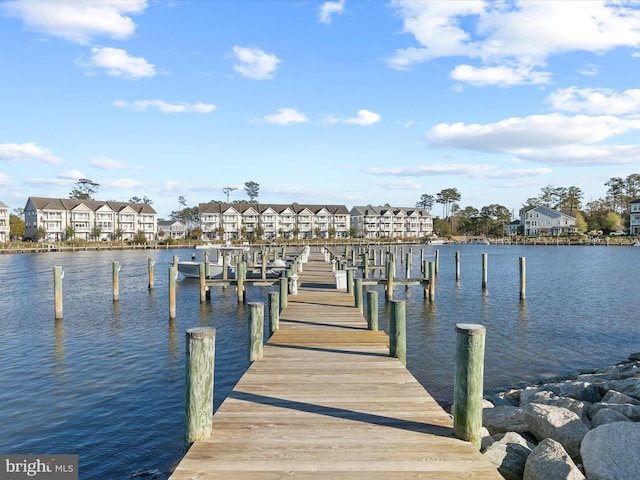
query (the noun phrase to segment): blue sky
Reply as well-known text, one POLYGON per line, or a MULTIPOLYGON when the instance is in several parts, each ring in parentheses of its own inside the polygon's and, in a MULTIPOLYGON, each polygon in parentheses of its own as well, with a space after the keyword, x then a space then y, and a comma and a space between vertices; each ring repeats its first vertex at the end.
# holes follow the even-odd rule
POLYGON ((406 1, 132 0, 0 0, 0 200, 13 208, 23 207, 29 196, 67 197, 78 178, 87 178, 101 185, 95 199, 127 201, 134 196, 149 198, 162 218, 178 208, 180 195, 192 206, 212 200, 226 200, 222 188, 236 187, 229 200, 247 199, 243 183, 253 181, 260 185, 258 202, 414 206, 422 194, 456 187, 461 193, 460 207, 499 204, 516 211, 546 185, 582 188, 585 202, 606 196, 607 180, 640 172, 640 2, 610 1, 406 1))

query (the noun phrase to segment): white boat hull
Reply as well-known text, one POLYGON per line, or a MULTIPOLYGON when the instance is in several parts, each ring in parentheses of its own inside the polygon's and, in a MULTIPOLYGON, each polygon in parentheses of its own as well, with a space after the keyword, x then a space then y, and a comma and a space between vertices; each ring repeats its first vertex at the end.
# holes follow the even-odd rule
MULTIPOLYGON (((200 274, 200 262, 190 261, 178 261, 178 272, 182 274, 185 278, 199 278, 200 274)), ((209 263, 209 274, 208 278, 222 278, 223 266, 215 263, 209 263)))

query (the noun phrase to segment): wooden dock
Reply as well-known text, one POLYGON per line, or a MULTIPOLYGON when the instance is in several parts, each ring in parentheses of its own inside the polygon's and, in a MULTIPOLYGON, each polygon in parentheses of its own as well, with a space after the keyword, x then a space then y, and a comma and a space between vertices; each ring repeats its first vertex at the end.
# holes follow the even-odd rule
POLYGON ((312 254, 300 275, 298 295, 288 295, 288 305, 280 314, 280 328, 265 345, 263 359, 253 363, 213 416, 213 429, 211 438, 193 444, 172 475, 170 480, 315 478, 336 479, 502 479, 496 469, 469 443, 453 438, 451 418, 396 358, 389 357, 388 339, 385 333, 368 331, 362 314, 354 305, 353 295, 336 289, 330 264, 324 262, 321 254, 312 254))

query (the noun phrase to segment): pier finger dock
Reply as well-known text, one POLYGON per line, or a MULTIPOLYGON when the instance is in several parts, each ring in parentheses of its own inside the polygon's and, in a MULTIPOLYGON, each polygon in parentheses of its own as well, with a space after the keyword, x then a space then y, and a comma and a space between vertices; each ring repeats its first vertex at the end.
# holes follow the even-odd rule
POLYGON ((336 288, 330 264, 325 262, 321 254, 312 253, 299 276, 298 294, 288 296, 287 306, 280 312, 279 328, 265 344, 263 358, 253 363, 214 415, 211 437, 194 443, 174 471, 170 480, 315 478, 338 479, 502 479, 495 467, 476 450, 471 443, 454 438, 452 419, 397 359, 389 356, 388 337, 384 332, 368 330, 362 312, 354 306, 354 296, 336 288))

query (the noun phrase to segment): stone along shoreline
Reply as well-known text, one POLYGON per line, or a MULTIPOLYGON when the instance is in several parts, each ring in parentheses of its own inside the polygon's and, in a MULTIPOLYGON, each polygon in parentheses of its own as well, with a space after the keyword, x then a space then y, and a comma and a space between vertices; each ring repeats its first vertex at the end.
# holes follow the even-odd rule
POLYGON ((635 353, 619 364, 579 375, 574 378, 562 381, 532 385, 521 389, 513 389, 485 398, 483 408, 483 434, 482 452, 494 464, 505 479, 544 480, 568 479, 573 480, 629 480, 640 479, 640 353, 635 353))

